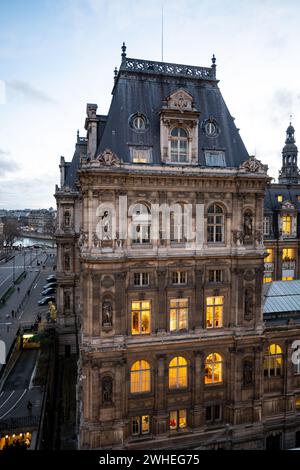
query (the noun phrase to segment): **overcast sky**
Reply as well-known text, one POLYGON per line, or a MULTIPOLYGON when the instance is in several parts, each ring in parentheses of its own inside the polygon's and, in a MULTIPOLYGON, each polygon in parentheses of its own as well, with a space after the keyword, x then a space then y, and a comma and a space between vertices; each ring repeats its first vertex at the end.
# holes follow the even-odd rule
MULTIPOLYGON (((161 60, 161 0, 0 0, 0 208, 48 207, 56 205, 53 194, 59 179, 58 165, 61 154, 69 161, 73 155, 77 129, 85 136, 84 126, 86 102, 98 103, 98 113, 107 113, 111 98, 114 66, 119 66, 122 42, 126 41, 128 57, 161 60)), ((299 79, 300 61, 300 2, 296 0, 164 0, 164 61, 193 65, 210 66, 213 52, 217 59, 217 76, 223 95, 249 153, 254 154, 269 166, 269 175, 277 178, 285 136, 291 113, 297 139, 300 146, 300 83, 299 79)))

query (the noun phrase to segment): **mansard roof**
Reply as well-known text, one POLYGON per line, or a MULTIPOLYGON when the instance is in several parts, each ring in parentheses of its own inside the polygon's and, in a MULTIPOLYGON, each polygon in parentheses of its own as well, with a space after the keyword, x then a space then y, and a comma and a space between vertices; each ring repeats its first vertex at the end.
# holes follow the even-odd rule
POLYGON ((265 195, 264 204, 265 214, 281 210, 282 206, 286 200, 290 202, 295 208, 299 213, 300 209, 300 203, 298 200, 298 196, 300 196, 300 184, 286 185, 288 184, 272 184, 267 186, 265 195), (279 202, 277 199, 278 194, 283 196, 283 201, 279 202))
POLYGON ((152 163, 161 164, 160 145, 160 112, 166 99, 177 90, 185 90, 193 99, 194 110, 200 113, 198 127, 198 164, 206 167, 204 150, 220 150, 225 151, 226 167, 237 167, 249 157, 238 130, 221 94, 215 74, 216 67, 214 57, 212 67, 199 67, 127 58, 123 49, 121 68, 116 74, 111 105, 106 121, 102 136, 98 144, 96 155, 97 156, 107 149, 111 149, 123 162, 130 162, 130 146, 136 146, 141 145, 152 148, 152 163), (139 112, 147 117, 147 129, 143 132, 136 132, 130 125, 130 117, 139 112), (203 130, 203 122, 208 119, 214 119, 218 125, 219 131, 215 137, 208 137, 203 130))
POLYGON ((65 165, 65 185, 72 189, 76 189, 77 174, 80 164, 80 155, 86 153, 87 139, 83 137, 79 137, 79 133, 77 133, 77 139, 74 154, 71 162, 67 162, 65 165))

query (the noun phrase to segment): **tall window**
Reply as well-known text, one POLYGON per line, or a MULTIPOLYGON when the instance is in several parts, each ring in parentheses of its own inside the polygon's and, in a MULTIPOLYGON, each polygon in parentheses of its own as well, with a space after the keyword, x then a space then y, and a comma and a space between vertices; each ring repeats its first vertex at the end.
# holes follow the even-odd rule
POLYGON ((187 272, 185 271, 174 271, 172 274, 172 283, 177 285, 182 284, 186 284, 187 280, 187 272))
POLYGON ((224 300, 224 296, 215 296, 213 297, 206 297, 206 327, 209 328, 219 328, 223 326, 223 316, 224 300))
POLYGON ((170 361, 169 366, 169 388, 171 389, 175 389, 186 388, 187 386, 187 362, 185 358, 181 357, 175 357, 170 361))
POLYGON ((271 248, 269 248, 265 251, 267 251, 267 255, 264 259, 264 261, 265 263, 269 263, 273 262, 273 254, 274 250, 271 248))
POLYGON ((150 242, 150 238, 151 216, 150 209, 146 205, 142 204, 138 204, 134 207, 137 209, 133 211, 132 218, 132 239, 133 243, 137 244, 148 243, 150 242))
POLYGON ((151 317, 151 301, 145 301, 132 301, 131 307, 132 327, 131 329, 132 335, 149 334, 151 331, 151 325, 150 321, 151 317))
POLYGON ((283 196, 281 195, 277 195, 277 200, 278 202, 282 202, 283 200, 283 196))
POLYGON ((66 227, 70 227, 70 213, 69 211, 65 211, 64 216, 64 226, 66 227))
POLYGON ((149 285, 149 273, 147 272, 137 272, 139 273, 134 273, 134 285, 137 286, 145 286, 149 285))
POLYGON ((292 217, 289 215, 284 215, 286 216, 282 216, 282 233, 286 235, 290 235, 292 232, 292 217))
POLYGON ((282 351, 280 346, 276 344, 271 344, 268 349, 267 354, 264 359, 264 376, 269 378, 271 377, 280 376, 282 371, 282 351))
POLYGON ((186 428, 187 424, 187 413, 186 409, 182 409, 184 410, 179 410, 171 411, 169 417, 169 424, 170 430, 175 430, 182 429, 186 428))
POLYGON ((170 302, 170 331, 175 331, 185 329, 189 328, 188 327, 188 299, 171 299, 170 302))
POLYGON ((149 434, 150 430, 150 419, 149 415, 143 415, 141 416, 137 416, 132 418, 132 436, 137 436, 149 434))
POLYGON ((131 393, 143 393, 150 392, 151 388, 151 372, 150 365, 147 361, 143 360, 139 360, 134 363, 131 368, 130 389, 131 393))
POLYGON ((216 204, 212 204, 208 209, 207 227, 208 233, 208 242, 212 243, 223 242, 224 240, 224 216, 222 208, 216 204))
POLYGON ((218 283, 222 282, 223 278, 223 270, 219 270, 219 269, 217 270, 209 270, 209 282, 212 283, 218 283))
POLYGON ((206 357, 205 366, 205 384, 213 384, 222 382, 223 378, 222 377, 222 359, 219 353, 213 353, 206 357))
POLYGON ((215 405, 210 405, 206 407, 206 421, 211 423, 220 421, 221 419, 221 413, 222 409, 220 404, 213 404, 215 405))
POLYGON ((270 235, 271 227, 271 217, 269 216, 265 216, 264 218, 263 227, 264 235, 266 236, 270 235))
POLYGON ((188 161, 188 134, 183 128, 177 127, 171 131, 171 162, 175 162, 184 163, 188 161))
POLYGON ((283 248, 282 253, 282 261, 287 262, 296 260, 295 259, 295 252, 294 248, 283 248))

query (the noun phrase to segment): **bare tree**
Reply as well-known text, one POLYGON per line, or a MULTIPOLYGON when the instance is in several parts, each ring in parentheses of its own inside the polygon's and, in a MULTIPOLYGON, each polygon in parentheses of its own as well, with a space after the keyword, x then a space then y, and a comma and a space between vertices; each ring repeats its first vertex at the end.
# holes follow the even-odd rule
POLYGON ((3 236, 6 247, 8 247, 12 248, 13 245, 16 240, 20 235, 20 231, 19 224, 17 220, 8 220, 4 222, 3 232, 3 236))

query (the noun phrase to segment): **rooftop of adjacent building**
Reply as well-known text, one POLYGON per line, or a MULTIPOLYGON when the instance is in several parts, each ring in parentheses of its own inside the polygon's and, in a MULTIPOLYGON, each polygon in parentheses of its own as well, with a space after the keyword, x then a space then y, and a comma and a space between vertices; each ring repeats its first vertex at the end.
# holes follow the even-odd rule
POLYGON ((290 323, 292 321, 300 323, 300 280, 295 280, 291 281, 275 281, 263 285, 264 303, 263 308, 264 320, 268 322, 277 322, 290 323))

